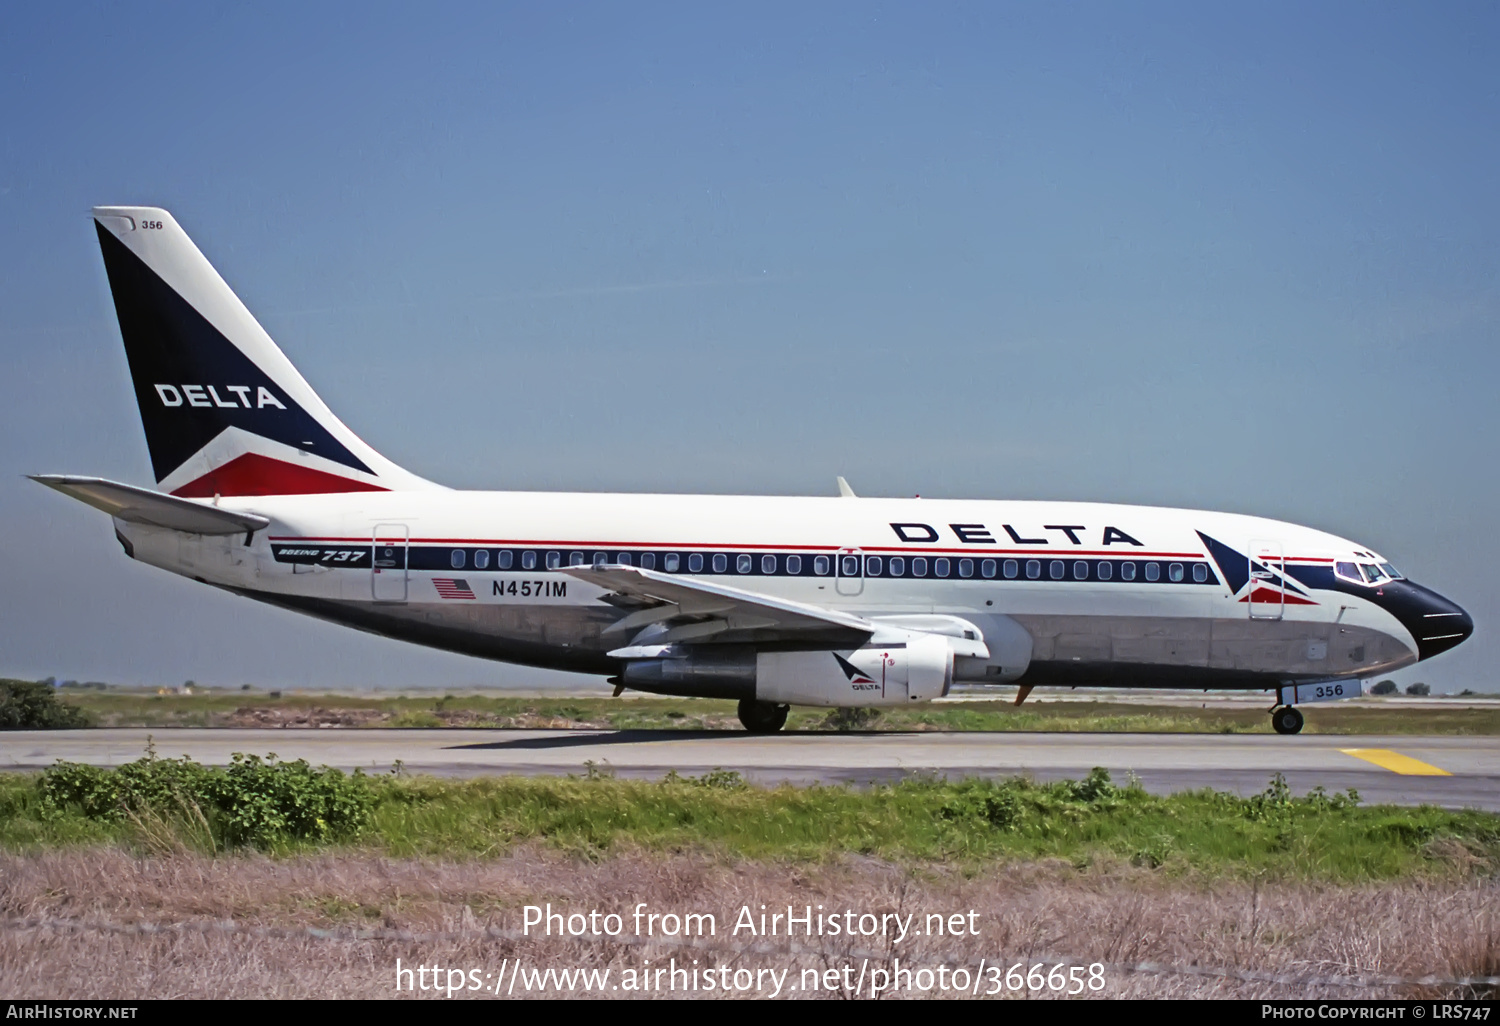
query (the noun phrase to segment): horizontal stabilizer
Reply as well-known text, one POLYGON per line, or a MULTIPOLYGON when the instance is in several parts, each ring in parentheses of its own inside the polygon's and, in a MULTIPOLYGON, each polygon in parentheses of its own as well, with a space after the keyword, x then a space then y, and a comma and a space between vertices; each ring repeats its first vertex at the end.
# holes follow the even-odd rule
POLYGON ((198 534, 215 535, 250 533, 268 526, 271 521, 259 515, 229 510, 139 487, 100 478, 58 475, 32 475, 32 479, 124 521, 198 534))

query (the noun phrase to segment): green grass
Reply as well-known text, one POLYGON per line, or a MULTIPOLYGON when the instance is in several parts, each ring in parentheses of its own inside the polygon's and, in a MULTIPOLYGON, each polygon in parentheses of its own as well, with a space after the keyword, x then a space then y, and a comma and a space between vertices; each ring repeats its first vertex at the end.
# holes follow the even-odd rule
POLYGON ((109 806, 98 795, 124 793, 110 772, 64 767, 41 775, 0 774, 0 849, 25 852, 77 845, 126 844, 160 850, 175 821, 180 846, 215 852, 249 844, 279 854, 336 849, 375 850, 395 857, 484 858, 533 842, 596 858, 621 850, 702 851, 733 858, 821 862, 854 853, 904 862, 956 864, 976 872, 1005 861, 1062 858, 1076 866, 1127 863, 1159 871, 1357 882, 1427 875, 1491 874, 1500 863, 1500 815, 1426 808, 1363 806, 1350 795, 1293 797, 1275 778, 1263 794, 1246 799, 1206 790, 1163 797, 1113 784, 1101 769, 1084 781, 1054 783, 914 780, 866 789, 832 786, 759 788, 747 786, 732 772, 646 783, 593 775, 583 778, 328 778, 325 789, 358 813, 343 830, 229 836, 225 809, 263 809, 267 817, 316 797, 325 786, 304 769, 279 777, 263 770, 226 785, 221 772, 160 759, 161 774, 132 770, 142 804, 109 806), (217 773, 206 815, 182 798, 179 781, 217 773))
MULTIPOLYGON (((495 695, 421 696, 286 695, 274 697, 265 692, 209 690, 188 695, 143 693, 139 691, 66 689, 63 701, 84 711, 98 726, 189 727, 256 725, 256 716, 289 719, 300 717, 344 718, 346 726, 395 727, 588 727, 622 729, 739 729, 733 702, 682 698, 636 698, 617 700, 604 697, 519 698, 495 695)), ((1105 701, 1051 702, 1035 696, 1019 709, 1006 701, 931 704, 881 711, 865 729, 881 731, 919 730, 1270 733, 1269 717, 1262 708, 1198 708, 1187 705, 1151 705, 1105 701)), ((1309 733, 1348 735, 1500 735, 1500 708, 1409 707, 1396 700, 1386 705, 1354 707, 1337 703, 1303 707, 1309 733)), ((789 730, 832 730, 827 710, 794 708, 786 725, 789 730)))

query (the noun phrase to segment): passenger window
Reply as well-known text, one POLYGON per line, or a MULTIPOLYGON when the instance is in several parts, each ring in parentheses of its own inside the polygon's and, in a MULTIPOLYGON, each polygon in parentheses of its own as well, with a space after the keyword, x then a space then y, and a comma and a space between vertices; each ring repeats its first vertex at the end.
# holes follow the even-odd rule
POLYGON ((1108 562, 1100 562, 1097 566, 1097 573, 1098 579, 1106 581, 1111 579, 1113 570, 1112 564, 1108 562))
POLYGON ((453 569, 461 569, 465 566, 466 554, 464 550, 460 549, 456 549, 451 551, 450 560, 450 564, 453 569))
POLYGON ((500 570, 510 570, 513 564, 513 553, 509 550, 501 550, 497 556, 497 568, 500 570))
POLYGON ((962 578, 970 578, 973 574, 973 560, 965 558, 959 560, 958 566, 959 576, 962 578))
POLYGON ((619 552, 616 562, 620 565, 628 566, 632 565, 632 555, 627 552, 619 552))
POLYGON ((824 555, 819 555, 814 558, 813 565, 815 575, 823 576, 829 574, 830 564, 829 556, 824 555))
POLYGON ((1026 564, 1026 574, 1028 579, 1036 580, 1040 578, 1041 574, 1041 564, 1039 560, 1028 560, 1026 564))
POLYGON ((1182 564, 1173 562, 1169 565, 1168 572, 1169 580, 1174 583, 1181 582, 1184 578, 1184 568, 1182 564))
POLYGON ((800 575, 802 568, 802 557, 796 554, 787 556, 786 567, 787 573, 791 575, 800 575))
POLYGON ((950 561, 946 558, 938 558, 934 560, 934 572, 936 576, 945 578, 949 576, 950 566, 950 561))
POLYGON ((745 574, 750 573, 753 567, 753 558, 748 554, 739 554, 736 559, 736 571, 741 574, 745 574))
POLYGON ((1055 580, 1059 580, 1063 578, 1065 569, 1063 561, 1059 560, 1052 560, 1049 564, 1049 576, 1055 580))
POLYGON ((1359 583, 1364 583, 1355 564, 1351 562, 1336 562, 1335 565, 1336 574, 1340 577, 1359 583))
POLYGON ((585 554, 581 552, 575 551, 570 554, 569 561, 569 566, 580 566, 584 565, 586 561, 585 554))
POLYGON ((891 576, 898 577, 903 576, 905 572, 905 561, 904 557, 891 557, 889 561, 889 571, 891 576))
POLYGON ((1089 575, 1089 564, 1085 561, 1080 560, 1073 563, 1073 575, 1075 580, 1087 580, 1089 575))
POLYGON ((1206 564, 1193 564, 1192 573, 1194 581, 1198 583, 1205 583, 1208 579, 1208 569, 1206 564))
POLYGON ((880 576, 882 568, 882 559, 879 557, 871 556, 865 558, 865 568, 867 576, 880 576))
POLYGON ((704 556, 700 553, 694 553, 689 555, 688 562, 688 568, 690 573, 698 573, 702 571, 704 564, 704 556))
POLYGON ((655 568, 656 560, 655 553, 647 552, 640 555, 640 565, 642 569, 651 570, 655 568))
POLYGON ((1005 579, 1013 579, 1018 576, 1019 566, 1018 561, 1012 559, 1008 559, 1004 561, 1002 569, 1005 579))
POLYGON ((841 575, 847 578, 852 577, 858 577, 860 574, 860 562, 859 557, 850 555, 842 556, 841 563, 841 575))
POLYGON ((664 559, 664 569, 666 572, 675 573, 679 571, 680 563, 680 556, 676 553, 667 553, 664 559))
POLYGON ((549 551, 546 556, 546 568, 549 570, 555 570, 559 568, 561 564, 561 554, 556 551, 549 551))
POLYGON ((761 561, 761 570, 762 574, 769 575, 775 574, 777 560, 775 555, 763 555, 761 561))
POLYGON ((1155 582, 1159 580, 1160 576, 1160 572, 1159 565, 1155 562, 1148 562, 1145 566, 1145 577, 1147 581, 1155 582))
POLYGON ((981 562, 981 575, 986 579, 993 579, 996 574, 996 561, 992 559, 986 559, 981 562))
POLYGON ((602 552, 595 552, 593 559, 593 566, 597 568, 606 565, 608 562, 607 554, 602 552))
POLYGON ((717 553, 712 556, 712 567, 714 573, 723 573, 727 570, 728 562, 727 554, 717 553))
POLYGON ((1121 576, 1123 581, 1135 581, 1137 570, 1135 563, 1131 562, 1124 562, 1121 566, 1121 576))
POLYGON ((477 550, 474 555, 474 566, 478 569, 485 569, 489 566, 490 558, 490 552, 487 550, 477 550))
POLYGON ((537 552, 530 550, 522 552, 522 569, 528 570, 535 569, 537 562, 537 552))
POLYGON ((927 572, 927 559, 924 557, 914 557, 911 562, 912 570, 913 577, 925 577, 927 572))

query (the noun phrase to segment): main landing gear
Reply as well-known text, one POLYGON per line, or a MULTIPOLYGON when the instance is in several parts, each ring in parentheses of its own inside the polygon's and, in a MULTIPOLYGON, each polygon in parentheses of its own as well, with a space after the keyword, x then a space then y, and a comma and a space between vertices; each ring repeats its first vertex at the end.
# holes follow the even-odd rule
POLYGON ((738 717, 747 731, 753 734, 772 734, 781 730, 785 725, 789 711, 789 705, 746 699, 738 703, 738 717))
POLYGON ((1304 717, 1298 709, 1292 706, 1282 706, 1273 710, 1271 714, 1273 728, 1278 734, 1287 735, 1293 735, 1300 732, 1304 724, 1304 717))

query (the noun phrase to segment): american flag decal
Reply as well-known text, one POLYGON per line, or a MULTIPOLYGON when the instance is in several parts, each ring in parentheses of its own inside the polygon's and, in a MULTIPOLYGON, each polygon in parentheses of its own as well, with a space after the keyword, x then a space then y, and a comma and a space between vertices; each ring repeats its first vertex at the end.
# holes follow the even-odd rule
POLYGON ((476 596, 466 581, 462 579, 434 578, 433 583, 440 597, 447 599, 463 599, 474 600, 476 596))

